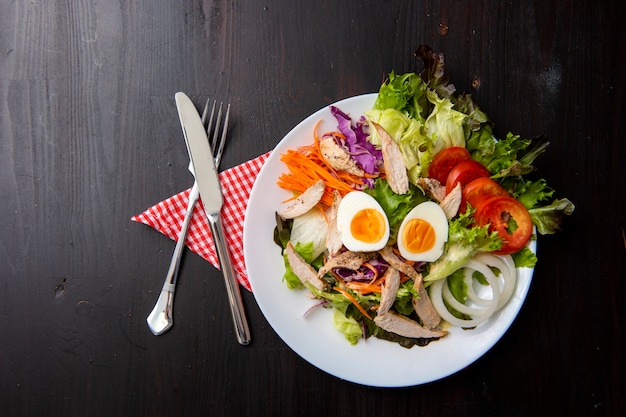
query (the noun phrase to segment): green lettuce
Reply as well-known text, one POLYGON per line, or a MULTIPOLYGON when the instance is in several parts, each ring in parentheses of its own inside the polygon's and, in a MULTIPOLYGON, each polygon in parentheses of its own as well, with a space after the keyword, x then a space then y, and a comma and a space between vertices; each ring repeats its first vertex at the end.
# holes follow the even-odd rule
POLYGON ((362 327, 355 319, 350 317, 346 317, 341 311, 335 308, 332 315, 332 322, 335 329, 342 333, 346 339, 352 345, 356 345, 363 336, 363 331, 362 327))
POLYGON ((540 234, 553 234, 561 229, 561 225, 566 217, 572 214, 575 208, 574 204, 566 198, 553 200, 550 204, 546 204, 552 197, 554 193, 553 189, 549 187, 544 179, 540 179, 535 181, 526 180, 521 177, 513 177, 503 180, 502 185, 509 189, 512 195, 528 209, 531 219, 540 234))
POLYGON ((552 234, 560 230, 564 217, 572 214, 575 208, 574 204, 566 198, 554 200, 550 205, 534 208, 529 210, 529 213, 533 222, 540 234, 552 234))
MULTIPOLYGON (((405 167, 407 168, 410 182, 416 185, 418 177, 425 173, 434 155, 432 151, 432 136, 429 135, 423 123, 416 119, 409 117, 397 109, 390 108, 382 110, 375 109, 366 111, 364 115, 369 123, 374 122, 382 126, 389 135, 398 145, 402 154, 405 167)), ((370 142, 377 146, 381 146, 381 140, 376 130, 371 128, 369 138, 370 142)))
POLYGON ((394 109, 411 118, 423 121, 424 117, 422 115, 423 110, 421 102, 424 102, 423 96, 426 89, 426 85, 420 77, 414 73, 409 73, 397 75, 392 71, 380 88, 373 109, 377 110, 394 109))
POLYGON ((417 291, 414 287, 414 280, 406 280, 399 288, 396 294, 396 299, 394 303, 394 310, 403 315, 408 316, 414 313, 414 308, 412 302, 413 298, 418 295, 417 291))
POLYGON ((426 90, 428 100, 435 106, 425 122, 426 131, 433 136, 433 147, 431 151, 435 154, 441 150, 450 147, 465 147, 465 142, 464 123, 467 116, 463 113, 453 109, 453 102, 446 98, 441 98, 432 90, 426 90))
MULTIPOLYGON (((283 259, 285 267, 285 273, 283 279, 287 285, 288 289, 300 288, 302 285, 301 281, 293 271, 288 260, 286 253, 283 252, 283 259)), ((294 250, 308 263, 312 263, 316 260, 313 256, 315 248, 312 242, 308 242, 304 243, 298 241, 294 246, 294 250)))
POLYGON ((374 187, 363 190, 371 196, 380 204, 388 219, 390 227, 390 243, 395 242, 397 237, 397 233, 401 223, 411 209, 412 209, 420 203, 428 200, 424 193, 418 187, 410 186, 408 193, 401 195, 394 193, 391 189, 387 181, 382 179, 377 179, 374 183, 374 187))
POLYGON ((508 187, 511 191, 512 196, 522 203, 527 209, 537 208, 541 202, 552 197, 554 190, 548 186, 545 180, 541 179, 534 181, 519 179, 515 179, 515 187, 508 187))
POLYGON ((467 212, 453 219, 449 223, 449 227, 448 240, 444 246, 444 252, 440 258, 431 264, 428 274, 424 278, 424 282, 430 282, 446 278, 463 266, 479 251, 493 251, 499 249, 502 245, 502 241, 497 232, 489 233, 489 225, 482 226, 473 226, 471 215, 473 214, 473 210, 468 210, 467 212))
POLYGON ((515 264, 516 268, 527 267, 531 268, 536 265, 537 261, 537 257, 528 247, 524 247, 519 251, 511 255, 515 264))

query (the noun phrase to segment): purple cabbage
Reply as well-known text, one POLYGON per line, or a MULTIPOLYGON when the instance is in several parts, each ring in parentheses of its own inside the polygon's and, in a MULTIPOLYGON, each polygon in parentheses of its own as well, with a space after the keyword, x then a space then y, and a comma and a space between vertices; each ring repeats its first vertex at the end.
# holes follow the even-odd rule
MULTIPOLYGON (((353 281, 360 282, 368 282, 373 280, 374 276, 374 272, 369 268, 362 265, 359 269, 355 270, 344 268, 337 268, 333 269, 333 272, 347 282, 351 282, 353 281)), ((379 276, 383 275, 389 265, 385 261, 378 258, 373 259, 368 262, 377 270, 379 276)))
POLYGON ((351 156, 362 168, 368 174, 379 174, 379 167, 382 163, 382 152, 367 140, 368 135, 366 131, 367 127, 364 117, 361 117, 355 126, 352 125, 352 121, 350 117, 335 106, 331 106, 330 109, 333 116, 337 119, 339 131, 345 136, 345 143, 351 156))

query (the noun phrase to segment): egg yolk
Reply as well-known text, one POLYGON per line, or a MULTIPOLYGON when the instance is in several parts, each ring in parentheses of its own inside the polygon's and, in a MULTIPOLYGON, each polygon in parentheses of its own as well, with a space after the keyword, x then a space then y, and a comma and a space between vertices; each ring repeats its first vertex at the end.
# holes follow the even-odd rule
POLYGON ((351 222, 350 226, 350 230, 353 237, 358 240, 367 243, 373 243, 377 242, 385 235, 386 227, 385 221, 383 216, 379 211, 372 209, 363 209, 356 213, 351 222))
POLYGON ((405 225, 402 235, 402 240, 407 250, 412 253, 420 253, 429 250, 434 246, 436 239, 436 234, 430 223, 422 219, 412 219, 405 225))

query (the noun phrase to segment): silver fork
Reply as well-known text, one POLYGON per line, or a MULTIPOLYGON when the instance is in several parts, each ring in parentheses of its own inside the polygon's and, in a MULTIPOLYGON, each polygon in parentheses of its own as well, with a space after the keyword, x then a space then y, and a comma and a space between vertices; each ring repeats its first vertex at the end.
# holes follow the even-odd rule
MULTIPOLYGON (((171 328, 173 324, 173 304, 174 294, 179 272, 181 258, 188 229, 195 206, 199 198, 199 189, 195 180, 189 195, 189 200, 185 215, 170 264, 167 275, 158 299, 152 311, 147 318, 147 324, 154 335, 161 335, 171 328)), ((213 137, 210 143, 214 158, 216 168, 219 167, 226 140, 229 120, 230 104, 228 104, 221 133, 219 131, 222 118, 223 106, 220 102, 217 117, 215 117, 216 103, 214 100, 209 117, 209 100, 207 100, 202 115, 202 121, 204 125, 208 117, 209 121, 207 131, 208 138, 213 131, 213 137)), ((187 169, 195 176, 191 161, 187 169)))

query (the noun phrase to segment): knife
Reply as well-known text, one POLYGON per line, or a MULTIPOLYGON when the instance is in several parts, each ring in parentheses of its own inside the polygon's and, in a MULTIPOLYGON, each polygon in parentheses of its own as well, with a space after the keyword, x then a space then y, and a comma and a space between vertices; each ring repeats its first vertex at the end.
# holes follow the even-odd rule
POLYGON ((182 129, 189 155, 194 171, 204 209, 208 219, 225 284, 227 292, 229 305, 238 342, 243 345, 249 344, 251 338, 238 283, 234 274, 221 220, 221 211, 223 204, 223 198, 217 170, 204 126, 195 106, 186 94, 179 92, 174 95, 182 129))

